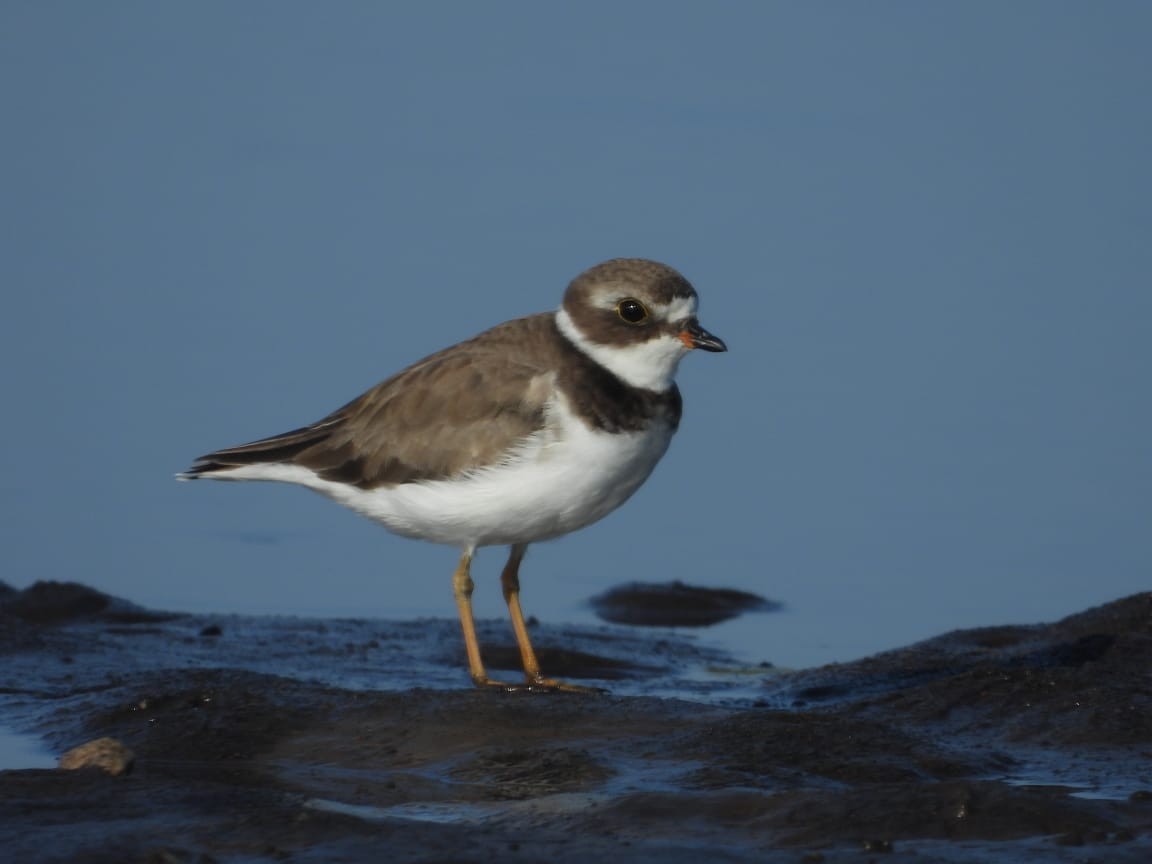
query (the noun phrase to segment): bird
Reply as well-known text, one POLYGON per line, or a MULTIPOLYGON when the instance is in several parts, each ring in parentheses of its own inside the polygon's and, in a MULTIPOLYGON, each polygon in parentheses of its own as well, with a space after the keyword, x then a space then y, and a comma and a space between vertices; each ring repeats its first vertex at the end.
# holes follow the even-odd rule
POLYGON ((674 379, 681 360, 691 351, 726 352, 725 342, 702 327, 697 318, 698 295, 692 284, 671 266, 644 258, 615 258, 586 269, 570 282, 557 309, 508 321, 414 363, 311 425, 198 457, 179 480, 274 481, 305 486, 378 523, 397 535, 457 547, 461 553, 451 580, 472 681, 478 688, 581 691, 591 689, 544 676, 531 642, 520 602, 520 566, 529 544, 550 540, 586 527, 614 511, 638 490, 664 455, 681 420, 682 398, 674 379), (480 547, 509 546, 500 582, 525 673, 523 684, 491 679, 482 661, 472 610, 472 559, 480 547))

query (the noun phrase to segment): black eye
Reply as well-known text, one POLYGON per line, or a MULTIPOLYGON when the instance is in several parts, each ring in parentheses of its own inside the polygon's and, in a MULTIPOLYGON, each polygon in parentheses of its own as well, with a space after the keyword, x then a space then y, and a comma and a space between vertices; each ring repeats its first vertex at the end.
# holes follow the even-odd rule
POLYGON ((642 303, 632 298, 627 298, 620 301, 617 305, 616 309, 620 317, 626 322, 632 324, 638 324, 645 320, 648 316, 648 311, 642 303))

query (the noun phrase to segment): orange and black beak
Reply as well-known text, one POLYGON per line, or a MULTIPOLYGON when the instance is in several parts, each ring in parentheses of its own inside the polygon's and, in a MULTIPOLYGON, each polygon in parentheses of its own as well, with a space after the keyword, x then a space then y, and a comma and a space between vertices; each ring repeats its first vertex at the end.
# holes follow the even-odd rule
POLYGON ((724 341, 705 330, 696 319, 692 317, 679 334, 681 341, 688 347, 694 349, 701 349, 711 352, 727 352, 727 347, 724 341))

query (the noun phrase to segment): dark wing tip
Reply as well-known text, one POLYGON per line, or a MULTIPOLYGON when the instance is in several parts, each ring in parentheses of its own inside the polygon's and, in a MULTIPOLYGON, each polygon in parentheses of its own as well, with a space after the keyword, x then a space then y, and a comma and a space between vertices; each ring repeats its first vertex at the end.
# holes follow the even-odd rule
POLYGON ((319 423, 275 436, 235 447, 222 449, 198 457, 187 470, 176 475, 179 480, 192 480, 252 464, 291 463, 303 452, 327 439, 338 424, 331 419, 327 418, 319 423))
POLYGON ((175 475, 176 479, 181 481, 198 479, 203 476, 238 466, 234 465, 229 465, 221 462, 213 461, 207 457, 200 457, 186 470, 175 475))

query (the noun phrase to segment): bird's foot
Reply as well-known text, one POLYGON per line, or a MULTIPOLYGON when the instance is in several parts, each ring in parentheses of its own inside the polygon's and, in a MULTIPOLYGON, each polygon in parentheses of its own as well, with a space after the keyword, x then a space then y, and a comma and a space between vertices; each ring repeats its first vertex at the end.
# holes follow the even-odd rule
POLYGON ((582 693, 607 693, 606 689, 574 684, 540 676, 535 677, 522 682, 508 682, 491 679, 486 676, 478 677, 473 676, 473 682, 477 687, 501 690, 505 692, 559 692, 582 693))
POLYGON ((532 691, 581 693, 590 694, 603 694, 609 692, 604 688, 575 684, 541 676, 537 676, 526 682, 525 687, 532 691))

